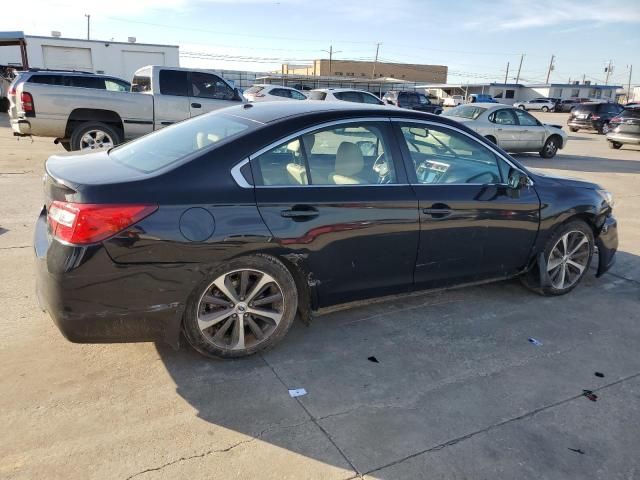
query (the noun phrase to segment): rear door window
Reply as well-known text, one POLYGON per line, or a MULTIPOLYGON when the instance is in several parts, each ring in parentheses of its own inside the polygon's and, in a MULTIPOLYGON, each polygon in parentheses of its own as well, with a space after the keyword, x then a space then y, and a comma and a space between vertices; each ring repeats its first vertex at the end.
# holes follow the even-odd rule
POLYGON ((365 93, 362 93, 362 98, 364 102, 364 103, 380 105, 384 103, 372 94, 365 93))
POLYGON ((301 100, 305 100, 307 97, 303 94, 299 92, 293 90, 289 91, 290 94, 292 99, 301 100))
POLYGON ((333 95, 340 100, 351 102, 359 103, 363 103, 363 101, 362 96, 360 92, 351 91, 348 91, 344 92, 338 92, 333 95))
POLYGON ((272 95, 285 98, 291 98, 290 93, 292 91, 285 89, 279 88, 275 88, 268 92, 272 95))
POLYGON ((159 74, 160 89, 160 93, 164 95, 183 96, 188 96, 188 71, 168 70, 161 70, 159 74))
POLYGON ((61 75, 32 75, 27 81, 27 83, 43 84, 63 86, 65 85, 65 76, 61 75))
POLYGON ((103 90, 106 89, 105 82, 104 78, 100 77, 80 76, 71 76, 71 86, 83 88, 99 89, 103 90))

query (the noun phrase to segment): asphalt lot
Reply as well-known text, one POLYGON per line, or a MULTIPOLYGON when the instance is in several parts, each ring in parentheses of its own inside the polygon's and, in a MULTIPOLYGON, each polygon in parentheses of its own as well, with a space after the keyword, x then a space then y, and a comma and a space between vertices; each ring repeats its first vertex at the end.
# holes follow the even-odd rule
MULTIPOLYGON (((6 114, 0 115, 0 400, 0 478, 129 479, 351 479, 629 479, 640 478, 640 230, 640 147, 609 150, 603 137, 592 133, 570 134, 569 146, 554 159, 544 160, 534 154, 517 156, 528 166, 600 183, 615 194, 621 241, 616 267, 598 280, 592 274, 569 296, 546 299, 523 289, 517 281, 412 296, 326 313, 307 328, 298 321, 283 343, 269 353, 238 361, 209 361, 183 347, 179 352, 160 344, 75 345, 66 341, 36 303, 32 270, 31 228, 42 204, 41 177, 46 156, 63 150, 49 139, 17 140, 11 136, 6 114), (308 395, 290 399, 287 388, 306 388, 308 395), (582 396, 583 389, 593 390, 598 397, 595 403, 582 396), (529 336, 542 341, 542 347, 527 342, 529 336)), ((540 114, 548 123, 565 123, 566 114, 540 114)))

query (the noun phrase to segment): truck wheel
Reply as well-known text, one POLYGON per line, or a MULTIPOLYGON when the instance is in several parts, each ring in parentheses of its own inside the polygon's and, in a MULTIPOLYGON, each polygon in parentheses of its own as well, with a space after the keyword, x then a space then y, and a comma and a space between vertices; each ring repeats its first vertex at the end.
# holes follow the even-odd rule
POLYGON ((99 150, 107 150, 112 147, 122 143, 122 135, 117 129, 109 125, 99 122, 88 122, 77 126, 73 131, 71 138, 71 149, 75 151, 77 150, 89 152, 99 150))

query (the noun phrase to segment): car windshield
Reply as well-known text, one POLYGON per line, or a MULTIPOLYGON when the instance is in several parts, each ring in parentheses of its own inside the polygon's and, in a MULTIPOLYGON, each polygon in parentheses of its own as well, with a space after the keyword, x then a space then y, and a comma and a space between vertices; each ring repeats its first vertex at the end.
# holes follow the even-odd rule
POLYGON ((251 123, 240 118, 216 112, 208 115, 203 115, 165 128, 142 137, 110 150, 109 156, 117 162, 145 173, 155 172, 172 164, 192 153, 236 136, 250 128, 254 128, 251 123))
POLYGON ((466 105, 461 105, 445 112, 441 115, 463 118, 471 119, 476 120, 482 113, 486 111, 486 108, 466 105))

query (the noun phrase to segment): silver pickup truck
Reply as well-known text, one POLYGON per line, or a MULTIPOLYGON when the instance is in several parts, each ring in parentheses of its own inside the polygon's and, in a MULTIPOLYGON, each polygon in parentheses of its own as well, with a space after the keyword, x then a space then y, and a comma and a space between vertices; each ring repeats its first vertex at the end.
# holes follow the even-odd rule
POLYGON ((148 66, 138 70, 134 75, 130 91, 125 91, 116 79, 91 74, 69 73, 46 71, 20 73, 11 85, 8 96, 10 104, 9 113, 12 128, 15 136, 39 136, 52 137, 67 150, 88 150, 105 149, 190 117, 246 101, 236 88, 220 77, 205 70, 198 70, 157 66, 148 66))

